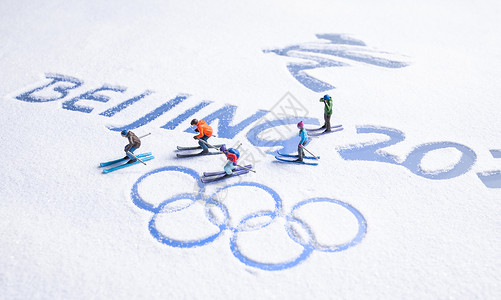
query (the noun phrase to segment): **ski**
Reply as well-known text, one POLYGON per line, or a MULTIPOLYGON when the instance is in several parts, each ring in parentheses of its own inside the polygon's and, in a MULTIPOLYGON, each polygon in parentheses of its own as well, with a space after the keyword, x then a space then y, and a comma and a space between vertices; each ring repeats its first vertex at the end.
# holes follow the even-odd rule
MULTIPOLYGON (((187 147, 177 146, 177 150, 183 151, 186 150, 193 150, 202 149, 202 147, 201 146, 187 147)), ((214 147, 219 148, 223 145, 221 144, 217 144, 219 145, 213 145, 214 147)))
POLYGON ((319 136, 332 133, 340 131, 344 129, 343 127, 339 127, 335 129, 333 129, 329 132, 325 132, 313 133, 308 134, 313 137, 319 136))
MULTIPOLYGON (((122 158, 120 159, 114 160, 106 162, 104 162, 100 163, 100 167, 104 167, 118 163, 128 160, 130 159, 128 158, 122 158)), ((152 155, 151 151, 146 153, 142 153, 135 156, 140 158, 152 155)))
POLYGON ((244 169, 240 169, 242 170, 235 171, 231 174, 233 175, 225 175, 227 174, 217 176, 203 177, 201 179, 202 183, 209 183, 227 179, 237 176, 249 173, 249 171, 244 169))
POLYGON ((318 163, 316 162, 312 162, 300 161, 285 159, 278 156, 275 156, 276 159, 283 162, 295 163, 299 164, 314 165, 318 165, 318 163))
MULTIPOLYGON (((140 163, 141 163, 139 160, 133 163, 127 164, 127 163, 114 167, 106 169, 103 170, 103 173, 108 173, 124 168, 140 163)), ((147 161, 154 159, 154 156, 148 156, 141 158, 142 162, 147 161)))
POLYGON ((222 154, 222 152, 210 152, 206 153, 200 153, 182 154, 176 154, 178 158, 183 158, 199 156, 217 155, 222 154))
MULTIPOLYGON (((324 130, 326 129, 321 127, 320 128, 316 128, 308 129, 309 128, 305 129, 309 132, 313 132, 323 130, 324 130)), ((342 127, 342 124, 338 124, 338 125, 331 126, 331 129, 333 129, 337 128, 342 127)))
MULTIPOLYGON (((281 156, 294 158, 298 158, 298 155, 290 154, 281 153, 280 151, 277 151, 277 154, 281 156)), ((303 156, 304 159, 316 159, 321 157, 319 156, 316 158, 312 156, 303 156)))
MULTIPOLYGON (((217 172, 205 172, 204 171, 203 176, 207 177, 220 175, 224 175, 225 173, 225 171, 219 171, 217 172)), ((245 170, 244 168, 238 167, 233 171, 245 170)), ((246 165, 245 167, 250 169, 251 167, 252 169, 252 165, 246 165)))

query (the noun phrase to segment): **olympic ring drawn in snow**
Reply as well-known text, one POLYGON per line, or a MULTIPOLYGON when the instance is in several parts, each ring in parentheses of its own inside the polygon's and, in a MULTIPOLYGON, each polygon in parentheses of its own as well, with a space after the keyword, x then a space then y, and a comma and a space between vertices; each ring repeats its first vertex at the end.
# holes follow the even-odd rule
POLYGON ((139 195, 138 188, 139 183, 148 177, 154 174, 162 172, 172 171, 184 173, 194 178, 198 184, 199 189, 199 194, 203 192, 204 188, 203 183, 201 183, 200 178, 197 172, 191 169, 177 166, 166 166, 168 167, 159 168, 151 171, 145 174, 138 179, 134 184, 131 193, 131 197, 135 205, 140 208, 146 210, 156 213, 159 211, 159 207, 156 208, 151 204, 142 199, 143 198, 139 195))
POLYGON ((343 251, 360 243, 365 236, 367 229, 366 221, 362 214, 352 206, 344 202, 329 198, 314 198, 302 201, 296 204, 288 214, 284 213, 280 196, 270 187, 254 182, 239 182, 227 185, 216 190, 209 197, 205 197, 205 186, 201 181, 197 172, 188 168, 177 166, 168 166, 153 170, 141 176, 134 184, 131 191, 131 199, 137 207, 154 213, 149 223, 149 230, 151 235, 160 242, 172 247, 185 248, 200 247, 215 241, 221 234, 227 230, 232 233, 230 240, 230 249, 235 257, 241 262, 248 266, 270 271, 281 270, 291 268, 306 260, 315 250, 323 252, 336 252, 343 251), (302 207, 315 203, 324 203, 336 205, 345 209, 356 218, 358 229, 356 234, 350 241, 337 245, 327 246, 319 244, 312 229, 302 220, 293 214, 302 207), (240 234, 252 231, 257 231, 268 226, 279 218, 283 218, 285 222, 284 230, 289 238, 304 249, 297 256, 284 262, 274 263, 265 263, 251 258, 243 253, 237 244, 237 240, 240 234), (182 240, 169 237, 158 228, 157 220, 160 215, 171 214, 185 209, 199 201, 203 203, 205 216, 209 222, 217 227, 217 232, 196 240, 182 240), (144 200, 139 193, 139 184, 149 176, 162 172, 178 172, 188 175, 196 180, 198 189, 195 193, 181 193, 167 199, 156 206, 144 200), (249 187, 256 188, 268 194, 273 201, 273 209, 255 212, 243 217, 236 225, 230 226, 230 216, 228 207, 216 197, 219 193, 236 187, 249 187), (293 230, 293 224, 297 224, 302 227, 309 237, 307 241, 301 240, 293 230), (189 204, 182 207, 170 208, 169 205, 179 200, 188 200, 189 204), (252 221, 259 218, 267 218, 268 222, 263 222, 257 226, 248 226, 252 221), (214 207, 222 212, 223 220, 218 220, 213 214, 214 207))

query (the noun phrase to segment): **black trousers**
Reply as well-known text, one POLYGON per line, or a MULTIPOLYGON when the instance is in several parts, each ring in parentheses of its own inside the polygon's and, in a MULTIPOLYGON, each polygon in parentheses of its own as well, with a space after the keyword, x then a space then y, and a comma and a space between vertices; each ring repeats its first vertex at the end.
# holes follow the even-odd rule
POLYGON ((325 130, 330 131, 331 129, 331 122, 330 124, 331 115, 328 115, 324 114, 324 118, 325 124, 324 122, 325 130))
MULTIPOLYGON (((299 160, 303 160, 303 158, 305 155, 303 147, 302 148, 299 144, 298 147, 298 156, 299 160)), ((309 140, 307 140, 301 145, 306 146, 309 142, 309 140)))

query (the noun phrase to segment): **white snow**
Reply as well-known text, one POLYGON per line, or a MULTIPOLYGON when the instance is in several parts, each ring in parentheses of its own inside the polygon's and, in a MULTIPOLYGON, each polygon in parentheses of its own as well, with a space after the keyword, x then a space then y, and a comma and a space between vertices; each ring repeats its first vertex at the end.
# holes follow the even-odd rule
POLYGON ((462 153, 456 149, 452 148, 444 148, 437 150, 433 150, 428 153, 422 158, 419 168, 425 173, 430 174, 434 174, 453 169, 456 164, 461 160, 462 153))
MULTIPOLYGON (((501 189, 485 185, 480 176, 500 177, 501 161, 489 151, 501 149, 501 31, 499 25, 500 1, 323 1, 113 1, 3 0, 0 6, 0 92, 2 143, 0 166, 0 299, 501 299, 501 189), (318 167, 279 163, 268 152, 280 147, 255 147, 248 138, 249 131, 287 111, 286 102, 278 102, 291 95, 300 102, 303 115, 323 122, 323 108, 318 99, 328 93, 334 100, 333 124, 343 124, 344 130, 315 139, 306 147, 321 158, 318 167), (237 106, 232 127, 260 110, 274 110, 227 140, 219 119, 212 123, 216 136, 208 141, 235 146, 241 143, 242 163, 253 163, 256 172, 201 187, 192 175, 173 170, 146 175, 153 170, 175 166, 196 171, 221 171, 225 161, 220 156, 176 159, 176 146, 195 146, 194 132, 186 133, 191 118, 203 118, 227 105, 237 106), (318 92, 298 82, 286 66, 314 61, 265 52, 299 45, 322 51, 329 42, 316 35, 335 34, 367 44, 328 48, 354 51, 338 59, 329 53, 294 52, 321 60, 344 62, 346 66, 317 68, 299 72, 336 88, 318 92), (98 163, 123 157, 126 140, 110 128, 125 126, 156 110, 179 95, 187 99, 131 130, 138 135, 149 133, 136 153, 152 152, 156 159, 104 175, 98 163), (381 161, 351 160, 341 154, 355 144, 361 149, 392 139, 382 133, 356 133, 361 128, 389 129, 403 134, 403 141, 376 149, 371 153, 381 161), (420 146, 444 141, 464 145, 477 156, 465 155, 457 148, 442 148, 427 152, 417 163, 405 159, 420 146), (61 97, 61 90, 68 88, 66 97, 54 101, 30 102, 18 100, 21 95, 50 83, 54 75, 81 80, 81 86, 66 81, 32 93, 37 100, 61 97), (93 109, 87 113, 63 108, 66 102, 103 87, 112 88, 94 94, 110 98, 104 102, 91 98, 79 99, 74 105, 93 109), (204 100, 213 102, 169 130, 161 127, 204 100), (147 91, 151 93, 109 118, 99 114, 147 91), (463 164, 471 164, 461 175, 443 179, 429 179, 463 164), (408 64, 400 68, 383 67, 385 59, 408 64)), ((295 138, 297 133, 294 123, 259 132, 257 137, 265 140, 295 138)))

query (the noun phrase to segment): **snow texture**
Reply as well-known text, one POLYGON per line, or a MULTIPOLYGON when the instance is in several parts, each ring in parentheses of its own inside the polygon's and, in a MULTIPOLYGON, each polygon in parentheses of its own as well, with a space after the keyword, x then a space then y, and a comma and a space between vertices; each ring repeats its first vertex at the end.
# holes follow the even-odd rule
POLYGON ((0 222, 0 299, 501 299, 501 117, 501 35, 499 23, 500 1, 353 1, 114 1, 3 0, 0 11, 0 92, 2 140, 0 222), (215 131, 208 143, 239 147, 241 165, 252 164, 256 172, 205 185, 200 182, 202 172, 222 170, 226 161, 222 155, 178 159, 176 146, 197 146, 190 120, 194 118, 207 120, 215 131), (296 153, 299 139, 296 124, 302 120, 308 129, 323 125, 323 104, 318 100, 327 93, 333 97, 332 124, 342 124, 344 130, 312 139, 306 148, 321 158, 318 166, 278 163, 275 152, 296 153), (126 140, 118 133, 126 128, 145 138, 136 153, 152 152, 155 159, 104 175, 98 163, 123 157, 126 140))

